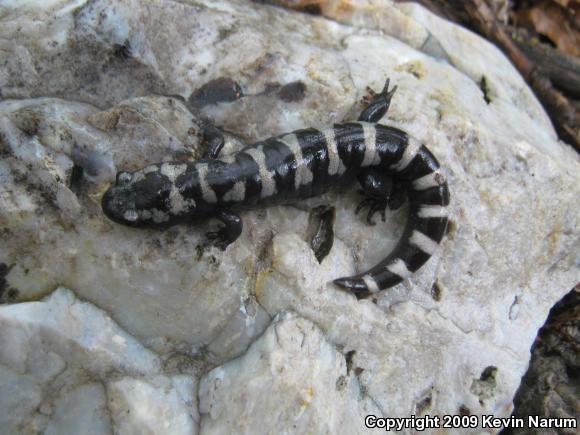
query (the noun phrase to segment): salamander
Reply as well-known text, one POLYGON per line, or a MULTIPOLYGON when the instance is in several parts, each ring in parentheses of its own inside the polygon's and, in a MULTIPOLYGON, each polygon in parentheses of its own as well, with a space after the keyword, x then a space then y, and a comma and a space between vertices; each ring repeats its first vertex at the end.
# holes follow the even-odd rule
POLYGON ((374 96, 355 122, 338 123, 322 128, 307 128, 259 141, 231 155, 218 157, 224 142, 223 134, 215 127, 208 127, 203 134, 208 149, 203 159, 193 162, 171 162, 152 164, 133 172, 118 172, 115 182, 102 197, 102 208, 107 217, 118 223, 135 227, 164 227, 216 218, 223 223, 221 230, 206 234, 213 244, 223 249, 240 237, 243 225, 239 210, 285 203, 322 194, 330 189, 344 187, 358 179, 365 197, 354 212, 368 207, 367 221, 374 225, 373 216, 378 213, 385 219, 385 208, 397 209, 407 197, 409 204, 409 217, 401 238, 393 251, 369 271, 333 280, 337 285, 363 296, 394 286, 412 275, 433 255, 445 234, 448 220, 449 190, 442 168, 432 153, 419 140, 399 129, 377 123, 387 112, 396 88, 389 89, 389 79, 382 90, 374 96))

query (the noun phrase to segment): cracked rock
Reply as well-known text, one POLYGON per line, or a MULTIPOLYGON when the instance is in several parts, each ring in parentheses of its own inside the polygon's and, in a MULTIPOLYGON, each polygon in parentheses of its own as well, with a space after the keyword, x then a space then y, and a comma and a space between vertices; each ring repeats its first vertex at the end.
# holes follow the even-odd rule
POLYGON ((278 316, 259 339, 251 345, 247 354, 209 372, 200 382, 201 433, 213 434, 244 433, 333 433, 337 432, 354 433, 364 433, 364 427, 361 423, 366 415, 380 412, 370 398, 362 393, 356 377, 348 374, 345 358, 324 337, 320 330, 312 322, 289 313, 278 316))
POLYGON ((78 300, 70 290, 60 288, 43 300, 0 307, 0 425, 5 433, 33 433, 64 434, 87 433, 94 434, 127 433, 168 430, 172 433, 197 434, 197 377, 190 375, 164 375, 159 357, 118 326, 106 313, 89 303, 78 300))

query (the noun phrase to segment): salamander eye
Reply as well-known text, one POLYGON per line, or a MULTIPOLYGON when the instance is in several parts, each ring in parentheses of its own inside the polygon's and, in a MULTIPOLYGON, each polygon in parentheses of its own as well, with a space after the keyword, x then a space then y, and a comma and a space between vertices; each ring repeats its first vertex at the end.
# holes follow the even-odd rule
POLYGON ((125 185, 129 183, 131 181, 132 177, 130 173, 122 171, 117 174, 116 181, 117 185, 125 185))

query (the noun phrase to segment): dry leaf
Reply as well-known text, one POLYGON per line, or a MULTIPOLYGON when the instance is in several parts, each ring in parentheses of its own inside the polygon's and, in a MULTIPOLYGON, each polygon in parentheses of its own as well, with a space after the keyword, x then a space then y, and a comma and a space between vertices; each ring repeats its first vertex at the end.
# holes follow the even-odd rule
POLYGON ((580 34, 577 21, 579 18, 574 9, 580 6, 579 2, 574 0, 545 0, 539 2, 533 6, 516 12, 515 19, 517 25, 523 25, 532 29, 537 33, 543 35, 551 40, 558 49, 565 53, 575 56, 580 56, 580 34), (559 5, 565 2, 567 9, 559 5))

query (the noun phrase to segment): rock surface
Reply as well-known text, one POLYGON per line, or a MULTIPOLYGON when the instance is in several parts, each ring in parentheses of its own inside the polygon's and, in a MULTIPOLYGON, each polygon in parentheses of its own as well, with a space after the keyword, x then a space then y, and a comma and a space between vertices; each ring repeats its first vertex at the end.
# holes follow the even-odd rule
MULTIPOLYGON (((544 112, 516 71, 496 48, 467 31, 443 21, 415 5, 368 0, 323 10, 328 19, 241 0, 199 1, 64 1, 4 3, 0 7, 0 228, 0 299, 9 304, 0 307, 0 425, 16 433, 77 433, 80 426, 88 433, 267 433, 277 426, 291 432, 364 432, 365 414, 389 416, 460 414, 509 416, 513 397, 528 364, 531 345, 550 308, 577 281, 580 175, 578 155, 558 140, 544 112), (130 170, 163 160, 194 159, 200 156, 199 126, 205 117, 248 142, 309 125, 325 124, 357 117, 368 86, 379 90, 388 75, 399 88, 384 123, 404 129, 426 143, 446 168, 451 187, 453 226, 441 249, 416 276, 373 299, 360 301, 330 284, 332 279, 366 268, 392 250, 404 226, 406 209, 388 213, 387 222, 371 228, 352 213, 358 199, 355 188, 343 194, 329 193, 318 201, 335 207, 334 244, 327 257, 319 264, 308 242, 310 202, 243 213, 245 227, 241 238, 224 252, 204 245, 204 233, 216 223, 159 232, 121 227, 104 218, 99 199, 118 169, 130 170), (208 106, 195 100, 211 86, 215 91, 208 106)), ((230 153, 242 145, 232 138, 225 151, 230 153)))
POLYGON ((378 415, 380 411, 370 398, 361 393, 361 386, 356 377, 350 375, 351 370, 342 354, 326 340, 319 328, 309 321, 291 314, 285 314, 275 319, 265 333, 250 348, 244 356, 216 368, 207 374, 200 385, 200 410, 204 417, 201 428, 201 433, 255 433, 257 428, 263 433, 307 433, 314 427, 318 433, 362 433, 364 417, 369 414, 378 415))
POLYGON ((197 378, 194 371, 188 374, 169 375, 170 365, 123 330, 105 313, 91 304, 78 300, 70 290, 59 288, 42 301, 21 303, 2 307, 0 311, 0 423, 3 433, 92 434, 110 434, 113 426, 118 433, 160 433, 166 429, 167 433, 184 434, 196 433, 198 422, 196 386, 197 378))

